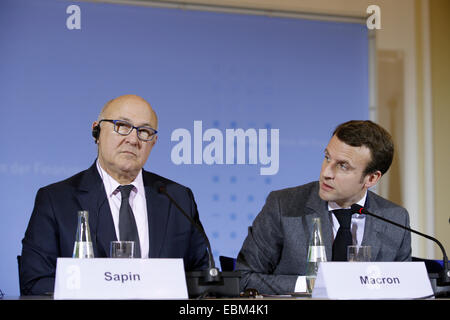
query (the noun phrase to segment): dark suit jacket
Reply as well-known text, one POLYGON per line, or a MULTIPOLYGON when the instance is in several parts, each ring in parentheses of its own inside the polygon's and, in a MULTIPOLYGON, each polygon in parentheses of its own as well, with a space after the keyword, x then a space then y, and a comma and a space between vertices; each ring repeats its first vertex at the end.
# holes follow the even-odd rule
MULTIPOLYGON (((89 222, 95 257, 109 257, 110 241, 117 240, 109 204, 102 180, 95 163, 87 170, 81 172, 66 180, 41 188, 36 195, 35 206, 24 237, 20 269, 20 286, 22 294, 42 294, 54 291, 54 281, 57 257, 72 257, 77 225, 77 213, 80 209, 89 211, 89 222)), ((183 258, 186 270, 201 270, 207 268, 208 256, 205 241, 198 231, 192 226, 186 217, 173 206, 165 195, 158 193, 154 187, 155 181, 160 181, 165 184, 168 192, 192 218, 199 221, 197 207, 191 190, 170 180, 143 170, 143 182, 145 190, 148 214, 149 234, 149 258, 183 258)))
MULTIPOLYGON (((305 275, 309 240, 312 224, 312 218, 321 217, 322 233, 326 248, 327 260, 331 262, 333 237, 331 214, 328 210, 327 202, 321 199, 318 194, 319 188, 318 182, 313 182, 302 186, 271 192, 262 210, 255 219, 249 230, 248 235, 238 256, 236 268, 242 272, 241 289, 253 288, 262 293, 271 294, 280 294, 294 292, 296 280, 299 275, 305 275)), ((409 232, 370 216, 366 216, 362 245, 371 246, 371 256, 374 261, 411 261, 411 236, 409 232)), ((409 215, 405 209, 369 191, 366 200, 365 208, 369 211, 405 226, 409 227, 409 215)))

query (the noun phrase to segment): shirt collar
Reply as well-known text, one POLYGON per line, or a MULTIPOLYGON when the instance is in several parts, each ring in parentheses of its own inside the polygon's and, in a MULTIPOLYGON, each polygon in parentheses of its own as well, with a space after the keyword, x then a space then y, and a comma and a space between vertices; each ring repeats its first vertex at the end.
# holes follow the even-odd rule
MULTIPOLYGON (((120 183, 118 182, 105 171, 101 166, 98 160, 98 158, 96 162, 97 169, 103 181, 105 188, 106 193, 108 197, 110 197, 118 192, 117 188, 120 186, 120 183)), ((142 192, 144 189, 142 174, 142 170, 140 170, 136 178, 131 183, 134 187, 132 191, 134 191, 137 193, 142 192)))
MULTIPOLYGON (((345 208, 343 208, 339 206, 336 202, 330 201, 328 203, 328 210, 330 211, 340 209, 347 209, 351 207, 345 208)), ((357 203, 359 205, 363 207, 366 201, 367 193, 367 189, 364 195, 357 203)))

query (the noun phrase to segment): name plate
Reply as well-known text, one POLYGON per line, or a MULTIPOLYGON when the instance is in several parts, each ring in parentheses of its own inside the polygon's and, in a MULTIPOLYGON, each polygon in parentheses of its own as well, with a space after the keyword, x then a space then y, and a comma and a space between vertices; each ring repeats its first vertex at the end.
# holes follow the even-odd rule
POLYGON ((324 262, 319 265, 318 274, 312 294, 312 298, 347 299, 409 299, 433 296, 433 292, 424 263, 422 262, 324 262))
POLYGON ((123 259, 103 258, 85 259, 57 258, 54 299, 187 299, 188 295, 183 260, 181 259, 123 259))

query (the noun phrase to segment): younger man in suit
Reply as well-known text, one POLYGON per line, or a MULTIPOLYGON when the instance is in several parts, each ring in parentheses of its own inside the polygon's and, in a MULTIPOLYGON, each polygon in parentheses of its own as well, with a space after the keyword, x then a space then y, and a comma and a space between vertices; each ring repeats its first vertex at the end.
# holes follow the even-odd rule
MULTIPOLYGON (((356 203, 364 207, 369 211, 409 227, 409 215, 405 209, 367 190, 376 184, 392 163, 394 148, 391 137, 385 129, 370 121, 350 121, 337 126, 325 150, 319 180, 300 186, 271 192, 262 210, 255 219, 249 230, 248 235, 238 256, 236 268, 242 272, 241 289, 252 288, 267 294, 281 294, 302 291, 306 269, 309 238, 312 226, 312 218, 320 216, 322 223, 322 233, 326 249, 327 260, 341 261, 346 259, 346 246, 340 248, 337 243, 342 241, 334 241, 340 227, 340 214, 332 211, 339 209, 345 209, 356 203)), ((348 221, 350 229, 348 243, 371 246, 372 261, 411 261, 411 237, 409 232, 372 217, 350 213, 348 221)))
POLYGON ((136 258, 183 258, 186 270, 204 270, 208 264, 208 256, 205 242, 202 236, 181 213, 169 201, 167 197, 156 190, 156 185, 162 182, 168 192, 192 218, 200 223, 196 204, 191 190, 181 185, 143 169, 150 153, 157 140, 157 116, 149 103, 142 98, 134 95, 124 95, 110 101, 106 104, 92 127, 92 134, 98 146, 98 158, 90 168, 62 181, 42 188, 38 191, 33 212, 24 237, 20 269, 20 286, 22 294, 38 295, 53 292, 57 257, 72 257, 77 225, 77 213, 80 209, 89 211, 89 222, 95 257, 108 257, 111 240, 135 240, 136 258), (122 203, 122 197, 129 200, 122 203))

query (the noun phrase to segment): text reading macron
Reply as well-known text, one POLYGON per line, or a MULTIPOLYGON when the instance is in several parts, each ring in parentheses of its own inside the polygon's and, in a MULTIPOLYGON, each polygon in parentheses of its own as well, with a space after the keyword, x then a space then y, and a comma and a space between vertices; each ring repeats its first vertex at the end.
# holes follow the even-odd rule
POLYGON ((386 284, 391 285, 400 284, 400 279, 397 277, 374 277, 364 276, 360 276, 360 280, 361 284, 366 285, 384 285, 386 284))

